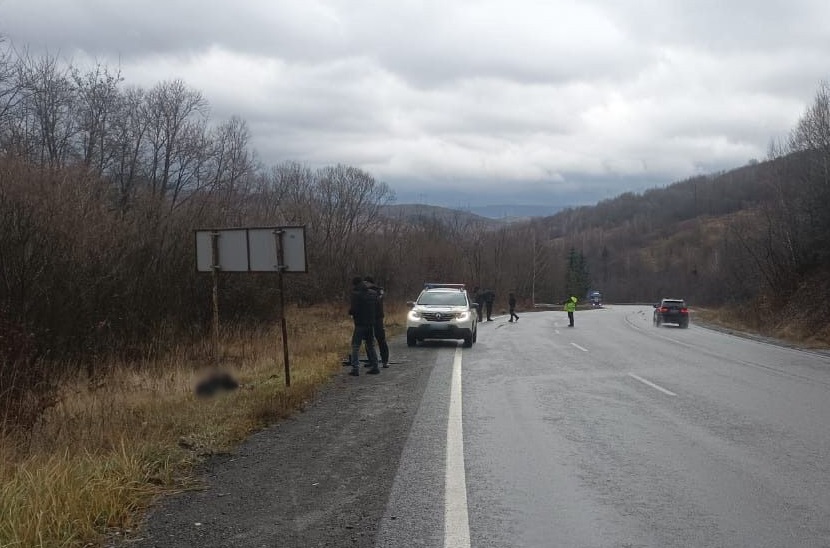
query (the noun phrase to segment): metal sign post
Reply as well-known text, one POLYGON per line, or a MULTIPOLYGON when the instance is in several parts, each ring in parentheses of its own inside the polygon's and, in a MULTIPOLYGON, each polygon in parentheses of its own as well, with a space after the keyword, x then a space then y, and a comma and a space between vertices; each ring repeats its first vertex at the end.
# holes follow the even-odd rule
POLYGON ((211 262, 212 284, 212 345, 214 365, 219 365, 219 309, 218 286, 218 272, 220 268, 219 257, 219 240, 220 234, 214 231, 210 234, 211 238, 211 250, 212 258, 211 262))
POLYGON ((283 240, 284 230, 276 228, 273 232, 276 249, 277 264, 275 265, 278 275, 279 299, 280 299, 279 312, 282 336, 285 385, 290 387, 290 376, 289 355, 287 339, 287 322, 285 312, 285 303, 283 277, 283 272, 286 268, 284 262, 284 249, 283 240))

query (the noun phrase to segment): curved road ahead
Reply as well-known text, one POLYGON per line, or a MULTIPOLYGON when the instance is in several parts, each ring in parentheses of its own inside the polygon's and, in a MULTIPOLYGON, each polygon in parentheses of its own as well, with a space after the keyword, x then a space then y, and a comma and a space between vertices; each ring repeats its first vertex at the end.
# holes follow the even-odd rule
POLYGON ((399 362, 375 378, 339 379, 321 401, 292 423, 263 432, 232 458, 216 464, 203 494, 175 499, 154 512, 143 540, 146 546, 556 547, 830 547, 830 357, 729 335, 693 325, 688 329, 651 326, 651 307, 610 305, 606 309, 576 312, 576 328, 568 328, 564 312, 525 312, 515 324, 501 317, 481 325, 477 344, 469 350, 447 341, 393 349, 399 362), (252 492, 266 482, 280 502, 252 492), (237 502, 218 512, 222 492, 237 502), (351 406, 345 418, 334 420, 332 408, 344 409, 351 406), (308 433, 331 426, 325 440, 308 433), (287 470, 285 462, 306 462, 306 466, 287 470), (307 494, 313 477, 318 478, 313 494, 307 494), (260 525, 255 532, 243 515, 260 525))

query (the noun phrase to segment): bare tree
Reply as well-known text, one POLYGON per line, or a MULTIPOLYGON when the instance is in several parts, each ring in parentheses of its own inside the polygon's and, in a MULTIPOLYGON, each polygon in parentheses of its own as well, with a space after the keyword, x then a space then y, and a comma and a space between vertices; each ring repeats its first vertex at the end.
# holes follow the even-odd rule
POLYGON ((259 204, 257 217, 264 220, 275 219, 288 224, 295 225, 314 223, 316 213, 315 198, 316 177, 312 170, 298 162, 285 162, 271 168, 267 175, 263 179, 255 195, 260 199, 254 200, 259 204))
MULTIPOLYGON (((233 202, 232 197, 250 192, 249 185, 253 183, 256 166, 249 145, 250 134, 246 122, 240 118, 234 117, 213 129, 209 137, 211 149, 209 153, 208 166, 208 174, 210 178, 208 185, 210 191, 221 195, 220 202, 225 208, 233 202)), ((246 213, 241 210, 237 212, 237 222, 241 223, 246 213)), ((253 205, 250 200, 236 200, 242 205, 253 205)), ((231 213, 226 209, 226 216, 231 213)))
POLYGON ((785 142, 772 142, 769 150, 770 168, 765 183, 771 189, 774 199, 766 202, 762 208, 764 231, 736 231, 736 237, 763 274, 769 291, 783 298, 795 291, 800 279, 806 274, 830 262, 830 214, 826 206, 830 197, 830 86, 825 82, 820 85, 813 102, 806 110, 785 142))
POLYGON ((532 304, 536 304, 537 289, 539 286, 539 282, 548 268, 551 257, 546 245, 545 239, 540 238, 539 231, 536 224, 531 224, 529 238, 531 255, 530 258, 530 290, 532 304))
POLYGON ((355 271, 359 266, 359 257, 362 241, 373 230, 379 226, 379 206, 391 199, 391 191, 385 183, 379 183, 369 174, 359 169, 342 165, 319 169, 316 175, 317 179, 314 198, 318 216, 318 221, 314 232, 315 244, 325 262, 317 265, 325 269, 331 288, 343 278, 343 272, 355 271))
POLYGON ((107 173, 116 188, 119 206, 122 211, 129 208, 134 197, 139 183, 142 179, 143 165, 144 158, 142 153, 146 146, 149 121, 143 114, 146 94, 141 88, 129 88, 118 97, 110 134, 111 141, 109 146, 113 151, 114 158, 107 173))
POLYGON ((204 122, 207 104, 200 92, 189 89, 181 80, 159 83, 145 96, 142 111, 147 123, 146 137, 149 148, 149 161, 146 167, 146 176, 152 196, 156 198, 170 198, 173 206, 183 190, 197 178, 196 168, 199 163, 199 146, 205 144, 201 140, 204 133, 204 122))
POLYGON ((81 160, 84 165, 95 170, 99 174, 103 174, 114 156, 114 152, 109 145, 112 128, 119 99, 119 85, 123 80, 119 72, 111 73, 105 66, 97 65, 93 70, 83 73, 74 67, 70 69, 71 77, 77 91, 78 109, 77 115, 80 142, 81 160))
POLYGON ((16 107, 19 101, 20 95, 20 89, 17 70, 15 60, 10 49, 7 48, 4 40, 0 37, 0 152, 9 152, 11 147, 9 141, 9 126, 12 121, 12 112, 16 107))
POLYGON ((830 84, 822 82, 815 96, 813 104, 809 106, 790 136, 788 149, 791 154, 786 163, 787 174, 799 188, 789 194, 789 202, 793 204, 789 212, 798 223, 804 244, 803 248, 797 251, 800 270, 809 269, 830 262, 830 213, 827 208, 830 198, 830 84))
POLYGON ((40 165, 59 167, 67 165, 78 151, 73 150, 74 138, 78 131, 76 109, 76 90, 69 73, 69 69, 62 67, 57 57, 48 55, 37 60, 25 55, 18 61, 18 79, 21 91, 21 100, 18 105, 19 110, 16 139, 20 150, 32 161, 40 165))

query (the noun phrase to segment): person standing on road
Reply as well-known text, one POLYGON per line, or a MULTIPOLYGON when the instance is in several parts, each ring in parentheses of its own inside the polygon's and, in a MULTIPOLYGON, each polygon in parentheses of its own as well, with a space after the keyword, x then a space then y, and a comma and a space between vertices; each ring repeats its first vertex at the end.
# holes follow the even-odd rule
POLYGON ((375 313, 373 329, 374 337, 377 342, 380 355, 380 361, 383 368, 389 368, 389 349, 385 334, 384 321, 384 305, 383 303, 384 291, 383 287, 377 286, 372 276, 366 276, 364 279, 369 289, 374 289, 377 293, 377 299, 375 309, 375 313))
POLYGON ((574 327, 574 313, 576 309, 577 297, 572 295, 565 303, 564 308, 568 315, 569 321, 569 327, 574 327))
POLYGON ((349 375, 359 376, 360 372, 359 354, 361 345, 365 344, 370 367, 369 374, 376 374, 380 373, 377 354, 374 345, 374 335, 375 313, 377 300, 377 292, 366 284, 361 277, 354 277, 352 281, 352 288, 349 314, 353 316, 354 328, 352 337, 350 358, 352 370, 349 375))
POLYGON ((492 316, 492 310, 495 298, 495 294, 493 290, 488 289, 483 292, 483 296, 485 303, 487 321, 493 321, 492 316))
POLYGON ((482 321, 482 317, 483 295, 478 286, 476 286, 473 291, 473 298, 476 305, 477 321, 480 322, 482 321))
POLYGON ((516 313, 515 315, 516 300, 515 293, 510 291, 508 299, 510 317, 509 322, 513 322, 515 317, 515 321, 518 321, 519 317, 516 313))

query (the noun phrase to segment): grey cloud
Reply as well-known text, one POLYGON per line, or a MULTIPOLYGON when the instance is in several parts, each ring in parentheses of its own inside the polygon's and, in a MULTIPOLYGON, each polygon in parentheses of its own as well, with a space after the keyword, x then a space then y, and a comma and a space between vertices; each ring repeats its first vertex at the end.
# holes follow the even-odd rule
POLYGON ((652 54, 619 32, 614 24, 587 4, 569 4, 567 12, 555 4, 486 2, 431 3, 434 13, 421 7, 396 14, 394 9, 359 11, 354 16, 358 26, 374 29, 360 40, 367 49, 378 52, 379 62, 389 70, 397 73, 415 85, 424 87, 471 78, 501 78, 519 82, 556 84, 593 79, 613 80, 636 71, 652 54))
POLYGON ((347 0, 150 1, 0 0, 0 16, 6 35, 20 45, 120 66, 128 84, 150 86, 163 79, 180 78, 204 93, 219 120, 238 114, 248 121, 255 147, 265 164, 294 159, 315 166, 341 162, 362 167, 407 195, 446 192, 482 204, 495 199, 576 203, 677 180, 708 170, 727 169, 764 155, 769 140, 787 133, 810 100, 820 80, 828 76, 826 52, 830 50, 830 5, 822 0, 671 0, 554 2, 477 0, 404 0, 366 5, 347 0))
POLYGON ((88 0, 63 0, 56 2, 45 0, 5 0, 0 6, 0 15, 9 28, 5 31, 18 45, 28 44, 38 50, 45 48, 67 52, 78 50, 92 57, 116 57, 127 61, 153 54, 186 55, 201 51, 215 44, 226 44, 230 49, 264 55, 274 55, 310 62, 326 59, 343 52, 341 32, 333 10, 326 8, 324 3, 298 0, 273 2, 268 0, 238 2, 186 0, 149 0, 141 2, 118 0, 95 2, 88 0))
POLYGON ((258 1, 248 2, 202 2, 186 0, 163 2, 112 2, 96 3, 80 0, 65 0, 59 3, 13 0, 3 11, 14 41, 69 54, 79 51, 91 57, 129 61, 149 54, 192 55, 219 43, 235 52, 278 57, 290 63, 317 63, 336 57, 370 56, 386 69, 421 87, 472 77, 495 77, 528 82, 561 82, 595 79, 616 79, 636 70, 651 54, 615 30, 614 25, 589 8, 575 9, 571 14, 536 3, 534 9, 504 8, 502 3, 381 3, 369 9, 356 9, 351 2, 258 1), (31 42, 33 36, 44 37, 44 41, 31 42), (567 19, 570 14, 579 24, 567 19))
POLYGON ((638 41, 661 45, 668 44, 674 46, 692 45, 697 49, 718 53, 741 51, 759 51, 774 52, 793 43, 807 44, 811 47, 827 47, 830 37, 826 31, 826 22, 830 17, 830 5, 822 0, 732 0, 725 2, 718 0, 643 0, 635 3, 612 0, 594 0, 594 3, 613 16, 630 35, 638 37, 638 41))

